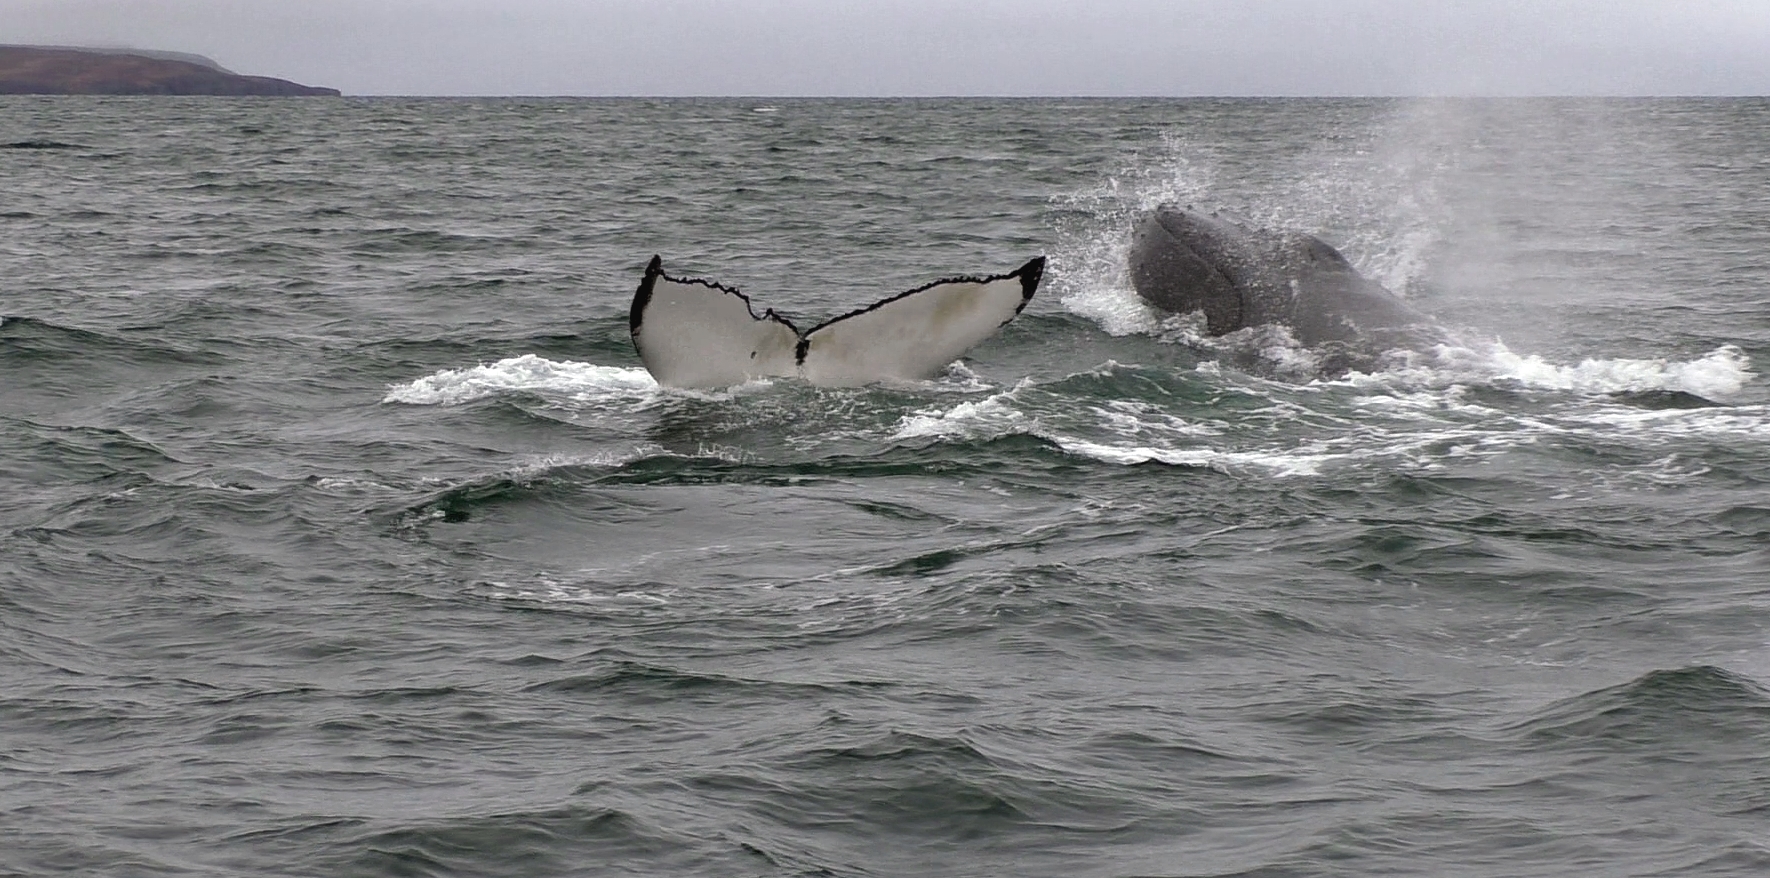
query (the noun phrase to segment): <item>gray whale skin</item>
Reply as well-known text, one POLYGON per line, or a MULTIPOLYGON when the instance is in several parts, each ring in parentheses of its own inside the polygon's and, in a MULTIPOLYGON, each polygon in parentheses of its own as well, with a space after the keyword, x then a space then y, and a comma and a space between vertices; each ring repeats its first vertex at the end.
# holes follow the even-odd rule
POLYGON ((1252 326, 1283 325, 1306 347, 1335 342, 1367 349, 1405 346, 1438 336, 1435 323, 1377 283, 1361 276, 1337 250, 1314 236, 1297 232, 1261 230, 1220 216, 1164 204, 1140 219, 1134 228, 1129 260, 1131 281, 1139 297, 1158 309, 1179 314, 1203 310, 1209 335, 1218 336, 1252 326))

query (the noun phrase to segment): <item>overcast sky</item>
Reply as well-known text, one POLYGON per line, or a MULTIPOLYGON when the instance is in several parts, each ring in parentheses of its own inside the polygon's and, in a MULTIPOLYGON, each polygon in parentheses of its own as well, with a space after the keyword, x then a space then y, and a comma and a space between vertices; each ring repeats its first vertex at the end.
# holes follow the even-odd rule
POLYGON ((348 94, 479 95, 1108 95, 1159 95, 1770 94, 1770 0, 950 0, 208 0, 0 0, 0 43, 127 46, 206 54, 232 70, 339 88, 348 94))

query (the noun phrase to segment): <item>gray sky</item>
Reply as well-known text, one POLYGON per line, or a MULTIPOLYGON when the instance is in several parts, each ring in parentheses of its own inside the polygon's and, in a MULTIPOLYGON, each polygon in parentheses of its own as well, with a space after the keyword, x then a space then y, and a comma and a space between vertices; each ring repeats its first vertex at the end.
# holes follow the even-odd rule
POLYGON ((158 0, 0 0, 0 43, 130 46, 205 54, 237 72, 277 76, 357 94, 488 95, 1118 95, 1770 94, 1770 0, 970 0, 158 0))

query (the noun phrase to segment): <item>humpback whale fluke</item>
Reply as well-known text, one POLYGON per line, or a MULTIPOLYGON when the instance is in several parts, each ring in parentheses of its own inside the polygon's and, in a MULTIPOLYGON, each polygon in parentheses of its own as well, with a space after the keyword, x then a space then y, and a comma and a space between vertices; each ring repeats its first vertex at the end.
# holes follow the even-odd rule
POLYGON ((1033 297, 1043 272, 1045 257, 1036 257, 1008 274, 941 279, 829 320, 803 332, 771 308, 757 315, 749 298, 737 290, 706 279, 673 277, 665 273, 659 256, 652 257, 630 309, 630 333, 643 363, 661 385, 686 388, 724 387, 759 378, 796 377, 824 386, 854 386, 886 380, 912 381, 931 377, 1012 320, 1033 297))
POLYGON ((1134 229, 1129 264, 1132 284, 1143 301, 1174 314, 1203 310, 1210 335, 1221 335, 1251 326, 1277 324, 1289 327, 1299 342, 1312 347, 1325 342, 1371 345, 1436 335, 1434 323, 1376 282, 1362 277, 1341 253, 1318 238, 1298 232, 1273 232, 1175 205, 1162 205, 1139 221, 1134 229))

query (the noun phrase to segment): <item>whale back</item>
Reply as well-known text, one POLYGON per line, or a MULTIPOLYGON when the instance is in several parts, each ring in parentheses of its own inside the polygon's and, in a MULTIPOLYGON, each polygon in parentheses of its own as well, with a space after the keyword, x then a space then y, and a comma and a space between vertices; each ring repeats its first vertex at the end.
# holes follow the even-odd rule
POLYGON ((1310 234, 1291 233, 1284 246, 1290 260, 1285 270, 1296 278, 1290 325, 1299 341, 1311 346, 1330 341, 1354 342, 1364 339, 1390 338, 1398 330, 1430 325, 1431 321, 1380 284, 1361 275, 1338 250, 1310 234))
POLYGON ((1379 284, 1362 276, 1338 250, 1313 235, 1259 229, 1237 221, 1165 204, 1141 219, 1134 229, 1130 255, 1130 276, 1137 294, 1150 305, 1176 314, 1203 310, 1210 335, 1221 335, 1251 326, 1284 325, 1305 345, 1385 339, 1415 328, 1429 326, 1432 322, 1379 284))

